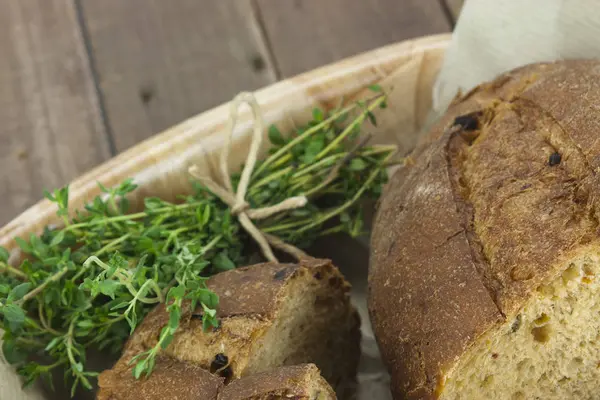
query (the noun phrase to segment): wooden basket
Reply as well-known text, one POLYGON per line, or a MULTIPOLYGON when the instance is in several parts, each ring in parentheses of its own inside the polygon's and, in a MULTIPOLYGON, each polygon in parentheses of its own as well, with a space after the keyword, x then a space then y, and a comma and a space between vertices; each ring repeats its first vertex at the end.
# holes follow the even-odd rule
MULTIPOLYGON (((294 126, 308 122, 313 107, 333 108, 343 99, 346 103, 370 95, 368 86, 378 82, 389 95, 388 109, 378 111, 378 127, 370 130, 376 143, 395 143, 403 153, 411 149, 430 111, 432 87, 443 59, 444 52, 449 42, 450 35, 443 34, 406 41, 370 51, 269 86, 255 93, 268 124, 276 123, 282 132, 290 131, 294 126)), ((156 196, 169 200, 191 190, 187 168, 193 164, 208 173, 214 171, 223 139, 222 133, 229 116, 228 103, 189 119, 137 145, 73 181, 70 186, 70 208, 78 208, 100 193, 96 182, 109 186, 115 185, 127 178, 132 178, 140 186, 131 200, 134 205, 146 196, 156 196)), ((42 200, 14 219, 0 230, 0 245, 13 252, 13 258, 18 258, 14 237, 27 237, 31 233, 39 233, 46 225, 58 223, 55 206, 46 200, 42 200)), ((229 160, 231 169, 238 168, 245 159, 251 135, 252 119, 248 108, 243 108, 239 118, 229 160)), ((0 361, 0 399, 22 400, 44 398, 33 391, 22 392, 20 380, 10 367, 0 361)), ((266 139, 263 150, 267 147, 266 139)))

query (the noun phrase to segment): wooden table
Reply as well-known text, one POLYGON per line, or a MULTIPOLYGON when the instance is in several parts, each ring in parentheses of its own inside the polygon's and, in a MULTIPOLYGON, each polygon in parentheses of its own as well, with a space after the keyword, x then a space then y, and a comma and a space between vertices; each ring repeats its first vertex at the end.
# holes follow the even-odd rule
POLYGON ((42 197, 43 190, 56 188, 119 152, 180 121, 228 100, 239 91, 256 89, 278 80, 354 54, 404 39, 451 30, 455 17, 462 2, 458 0, 1 0, 0 6, 0 221, 2 225, 42 197))

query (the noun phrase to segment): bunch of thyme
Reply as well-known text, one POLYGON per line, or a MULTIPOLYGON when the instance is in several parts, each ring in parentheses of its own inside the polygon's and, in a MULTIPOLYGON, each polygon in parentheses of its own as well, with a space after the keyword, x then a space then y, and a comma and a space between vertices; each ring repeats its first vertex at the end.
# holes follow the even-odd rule
MULTIPOLYGON (((45 194, 56 205, 64 226, 57 228, 46 227, 41 236, 31 235, 29 240, 15 239, 26 257, 18 268, 8 265, 8 251, 0 247, 0 314, 4 331, 2 350, 7 361, 14 364, 27 385, 42 377, 51 383, 50 374, 56 367, 64 369, 65 378, 72 381, 72 395, 80 384, 91 390, 91 379, 98 374, 85 368, 90 347, 117 353, 142 319, 156 304, 165 303, 170 316, 169 322, 162 330, 157 346, 135 357, 134 376, 139 377, 152 371, 157 353, 169 345, 180 324, 183 300, 190 299, 192 310, 202 306, 204 329, 218 326, 216 312, 218 297, 206 287, 207 277, 249 262, 251 246, 245 233, 226 205, 204 188, 195 183, 195 193, 174 204, 157 198, 146 198, 143 211, 129 214, 127 195, 137 188, 131 179, 114 188, 100 187, 103 193, 69 219, 69 187, 45 194)), ((334 232, 346 232, 355 237, 362 233, 361 199, 378 197, 387 178, 385 167, 394 151, 394 146, 366 146, 364 142, 356 146, 356 140, 365 119, 375 123, 374 109, 385 106, 385 97, 380 94, 370 100, 326 113, 318 109, 313 111, 313 120, 286 138, 273 125, 268 132, 272 147, 267 158, 256 165, 246 198, 253 209, 268 206, 293 196, 306 195, 309 200, 305 207, 256 221, 257 228, 296 246, 306 247, 319 236, 334 232), (343 121, 352 113, 358 115, 346 125, 343 121)), ((239 174, 233 174, 232 181, 235 188, 239 181, 239 174)))

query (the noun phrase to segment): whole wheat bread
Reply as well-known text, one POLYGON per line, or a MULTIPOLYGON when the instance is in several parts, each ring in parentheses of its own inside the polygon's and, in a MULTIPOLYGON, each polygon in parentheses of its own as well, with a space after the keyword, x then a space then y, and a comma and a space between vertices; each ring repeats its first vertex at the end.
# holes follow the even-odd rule
MULTIPOLYGON (((350 287, 339 271, 330 261, 310 259, 296 264, 283 264, 269 263, 235 269, 214 276, 206 283, 220 298, 217 314, 220 322, 219 328, 209 331, 203 331, 200 310, 184 314, 184 321, 174 339, 162 354, 172 360, 184 362, 224 378, 226 383, 265 372, 271 372, 280 367, 308 363, 316 364, 323 376, 343 399, 354 390, 356 371, 360 355, 360 321, 356 311, 350 302, 349 293, 350 287)), ((152 347, 156 344, 161 330, 169 318, 164 306, 159 306, 144 318, 126 345, 123 357, 112 370, 124 369, 123 363, 132 351, 139 352, 152 347)))
POLYGON ((392 378, 395 399, 600 399, 600 383, 600 61, 565 61, 527 66, 511 72, 456 99, 447 112, 412 154, 412 161, 394 175, 381 200, 372 238, 369 309, 377 339, 392 378))
POLYGON ((122 363, 110 370, 102 373, 99 378, 100 391, 97 398, 99 400, 229 400, 276 400, 280 399, 313 400, 337 400, 332 388, 322 377, 314 364, 306 364, 279 368, 232 381, 229 385, 225 386, 225 379, 211 373, 192 363, 176 360, 169 357, 161 356, 157 359, 154 371, 149 378, 134 379, 132 372, 132 366, 122 363))
POLYGON ((318 369, 313 363, 294 366, 282 367, 274 370, 253 375, 248 377, 233 381, 219 393, 218 400, 276 400, 280 399, 315 400, 335 400, 336 396, 333 390, 320 374, 318 369))

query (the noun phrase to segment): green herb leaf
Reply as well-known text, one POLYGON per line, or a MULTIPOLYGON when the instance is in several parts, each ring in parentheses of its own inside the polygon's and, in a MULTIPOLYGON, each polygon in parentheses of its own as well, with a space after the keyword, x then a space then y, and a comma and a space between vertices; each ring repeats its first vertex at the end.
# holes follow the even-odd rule
POLYGON ((324 120, 324 116, 323 111, 319 108, 314 108, 312 112, 313 120, 317 122, 321 122, 324 120))
POLYGON ((43 192, 44 197, 48 199, 49 201, 54 202, 56 201, 56 199, 49 191, 45 190, 43 192))
POLYGON ((64 240, 65 236, 65 231, 63 230, 60 231, 59 230, 52 240, 50 244, 52 246, 56 246, 58 245, 64 240))
POLYGON ((136 364, 133 370, 133 374, 136 379, 139 379, 144 371, 145 371, 147 365, 146 360, 142 360, 136 364))
POLYGON ((14 339, 8 338, 3 341, 2 346, 2 350, 4 357, 9 364, 18 364, 24 362, 26 359, 27 353, 18 348, 14 339))
POLYGON ((231 260, 226 253, 227 252, 221 252, 216 255, 213 261, 213 265, 220 271, 225 271, 233 269, 235 269, 235 264, 231 260))
POLYGON ((115 298, 116 291, 120 288, 122 284, 116 281, 112 280, 106 280, 99 282, 99 283, 97 287, 100 293, 101 293, 113 299, 115 298))
POLYGON ((161 343, 161 347, 163 350, 167 348, 171 343, 174 338, 174 335, 172 334, 165 334, 165 338, 161 343))
POLYGON ((285 144, 285 141, 282 134, 281 133, 275 125, 271 125, 268 130, 268 136, 271 143, 275 145, 280 146, 285 144))
POLYGON ((303 158, 303 162, 306 164, 310 164, 315 160, 317 156, 325 147, 325 136, 316 136, 310 141, 306 147, 303 158))
POLYGON ((368 111, 367 116, 369 120, 373 126, 377 126, 377 123, 375 115, 371 112, 369 112, 368 111))
POLYGON ((78 321, 77 326, 81 328, 90 328, 94 326, 93 322, 88 320, 80 320, 82 321, 78 321))
POLYGON ((8 296, 8 300, 11 301, 17 301, 24 297, 30 290, 32 284, 28 282, 17 285, 10 292, 8 296))
POLYGON ((132 192, 136 189, 137 189, 138 185, 134 184, 132 178, 129 178, 124 181, 121 184, 116 190, 115 193, 120 196, 124 196, 132 192))
POLYGON ((21 249, 22 250, 27 253, 32 253, 33 250, 32 249, 28 242, 27 242, 21 238, 17 237, 16 236, 15 241, 21 249))
POLYGON ((183 298, 185 294, 185 287, 183 286, 177 286, 170 289, 167 296, 168 300, 171 300, 183 298))
POLYGON ((181 315, 181 313, 179 307, 175 307, 170 309, 169 314, 169 322, 168 326, 173 332, 178 328, 181 315))
POLYGON ((382 87, 378 84, 373 84, 369 86, 369 89, 374 92, 378 92, 378 93, 383 91, 382 87))
POLYGON ((80 373, 83 372, 83 365, 79 362, 75 363, 73 365, 75 371, 80 373))
POLYGON ((55 337, 49 342, 45 348, 45 351, 50 351, 63 341, 63 338, 59 336, 58 336, 56 337, 55 337))
POLYGON ((211 327, 216 328, 219 326, 219 322, 216 318, 216 310, 208 307, 204 304, 202 304, 203 310, 204 311, 203 316, 203 329, 206 330, 210 329, 211 327))
POLYGON ((7 304, 0 308, 0 310, 4 316, 6 322, 8 322, 8 328, 12 331, 16 331, 20 329, 23 324, 25 320, 25 314, 24 310, 20 307, 14 304, 7 304))
POLYGON ((3 248, 5 247, 0 246, 0 262, 7 262, 10 256, 10 254, 7 249, 3 248))
POLYGON ((353 171, 361 171, 367 168, 367 163, 363 160, 359 158, 355 158, 350 161, 350 169, 353 171))

